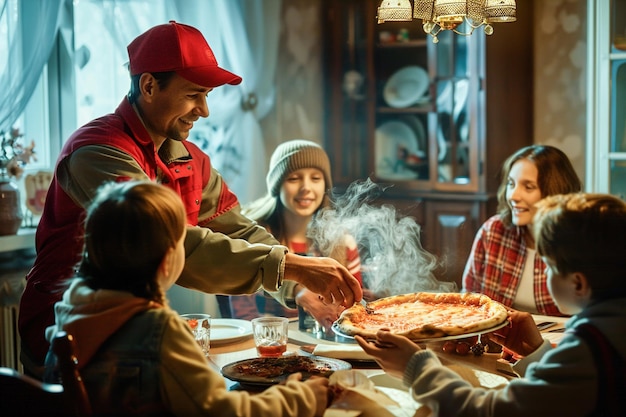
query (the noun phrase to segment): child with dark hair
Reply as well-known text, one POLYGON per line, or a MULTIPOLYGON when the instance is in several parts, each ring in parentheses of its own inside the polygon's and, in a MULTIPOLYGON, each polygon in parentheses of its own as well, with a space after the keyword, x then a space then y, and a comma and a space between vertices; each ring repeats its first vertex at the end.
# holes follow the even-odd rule
POLYGON ((74 336, 79 367, 95 413, 99 415, 260 416, 321 416, 328 402, 328 379, 316 378, 301 382, 299 374, 291 375, 285 384, 272 387, 257 395, 227 390, 224 378, 211 368, 186 323, 168 305, 165 294, 180 275, 185 261, 186 212, 181 200, 174 191, 156 183, 139 181, 108 184, 102 187, 88 209, 85 223, 84 250, 77 276, 71 280, 69 288, 55 305, 55 324, 47 329, 46 336, 50 342, 57 331, 63 330, 74 336))
POLYGON ((473 387, 448 368, 444 367, 432 351, 424 350, 408 339, 380 329, 376 341, 369 342, 356 335, 358 342, 368 354, 373 355, 386 371, 403 379, 405 385, 411 388, 415 400, 430 407, 438 416, 500 416, 504 417, 527 416, 626 416, 626 383, 625 378, 626 338, 624 330, 626 319, 626 203, 611 195, 573 193, 548 197, 537 204, 533 227, 538 252, 547 266, 547 285, 556 305, 562 313, 574 316, 567 321, 564 339, 555 347, 542 338, 529 312, 510 311, 510 325, 487 336, 521 357, 513 368, 523 377, 511 380, 505 388, 488 390, 473 387))

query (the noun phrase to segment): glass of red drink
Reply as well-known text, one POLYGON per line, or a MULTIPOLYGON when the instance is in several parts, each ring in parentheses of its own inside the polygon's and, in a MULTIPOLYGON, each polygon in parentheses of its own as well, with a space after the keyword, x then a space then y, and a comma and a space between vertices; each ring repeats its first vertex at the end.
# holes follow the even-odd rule
POLYGON ((280 357, 287 351, 288 329, 288 319, 284 317, 260 317, 252 320, 252 329, 258 354, 262 357, 280 357))

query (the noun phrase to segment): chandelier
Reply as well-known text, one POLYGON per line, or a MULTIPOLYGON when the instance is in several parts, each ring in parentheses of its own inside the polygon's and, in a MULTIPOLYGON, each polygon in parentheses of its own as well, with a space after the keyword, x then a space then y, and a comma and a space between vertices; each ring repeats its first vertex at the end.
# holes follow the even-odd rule
POLYGON ((382 0, 377 13, 378 24, 388 21, 410 21, 414 18, 422 20, 424 31, 433 37, 434 44, 439 41, 437 35, 443 30, 450 30, 459 35, 468 36, 472 34, 474 30, 482 26, 486 35, 491 35, 493 31, 492 23, 511 22, 516 20, 516 0, 415 0, 412 8, 410 0, 382 0), (464 32, 458 30, 464 22, 468 30, 464 32))

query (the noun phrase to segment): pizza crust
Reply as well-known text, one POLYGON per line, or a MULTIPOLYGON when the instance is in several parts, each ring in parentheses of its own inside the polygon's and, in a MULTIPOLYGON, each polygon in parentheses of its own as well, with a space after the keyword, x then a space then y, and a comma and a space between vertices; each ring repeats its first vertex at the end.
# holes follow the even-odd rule
POLYGON ((374 338, 378 329, 387 328, 393 333, 406 336, 412 340, 424 340, 449 336, 459 336, 489 330, 501 324, 508 319, 508 311, 504 306, 481 294, 471 293, 434 293, 420 292, 387 297, 368 303, 368 310, 373 312, 368 313, 363 305, 357 304, 345 310, 335 324, 336 328, 343 334, 349 336, 360 335, 366 338, 374 338))

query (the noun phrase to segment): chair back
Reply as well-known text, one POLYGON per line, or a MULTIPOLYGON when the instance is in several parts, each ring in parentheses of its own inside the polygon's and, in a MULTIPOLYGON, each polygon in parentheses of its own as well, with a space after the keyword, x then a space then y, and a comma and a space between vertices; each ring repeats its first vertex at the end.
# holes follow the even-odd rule
POLYGON ((22 416, 26 417, 37 416, 65 417, 69 415, 65 407, 66 406, 63 386, 59 384, 47 384, 28 376, 18 372, 14 369, 6 367, 0 367, 0 402, 2 410, 2 414, 8 416, 22 416))
POLYGON ((2 410, 2 415, 30 417, 36 416, 57 417, 88 417, 93 414, 88 396, 78 369, 78 361, 75 354, 74 338, 65 332, 58 332, 53 340, 52 349, 57 358, 62 384, 50 383, 45 383, 7 367, 0 368, 0 406, 2 410))
POLYGON ((55 336, 52 343, 52 349, 57 358, 60 373, 64 391, 64 399, 67 408, 73 411, 73 416, 82 417, 87 417, 92 415, 92 410, 88 395, 81 376, 78 369, 78 360, 75 354, 75 344, 73 336, 64 331, 60 331, 55 336))

